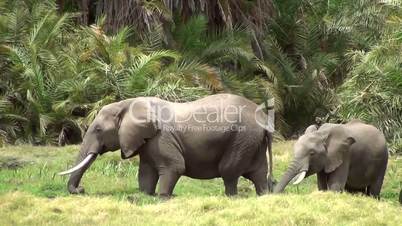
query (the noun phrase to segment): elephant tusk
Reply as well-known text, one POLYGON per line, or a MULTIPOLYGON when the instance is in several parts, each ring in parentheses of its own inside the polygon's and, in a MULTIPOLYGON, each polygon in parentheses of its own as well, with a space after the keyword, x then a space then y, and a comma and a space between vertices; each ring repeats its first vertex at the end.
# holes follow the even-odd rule
POLYGON ((89 154, 84 160, 74 167, 68 170, 58 173, 58 175, 63 175, 70 174, 86 165, 95 155, 96 154, 89 154))
POLYGON ((295 185, 299 184, 305 177, 306 173, 306 171, 304 171, 295 176, 295 178, 297 177, 296 181, 292 183, 295 185))

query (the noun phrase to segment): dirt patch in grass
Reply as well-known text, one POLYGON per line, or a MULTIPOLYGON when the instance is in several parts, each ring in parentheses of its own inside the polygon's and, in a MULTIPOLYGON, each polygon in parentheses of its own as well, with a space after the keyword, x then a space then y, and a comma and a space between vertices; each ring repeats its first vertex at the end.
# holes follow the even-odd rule
POLYGON ((3 169, 14 169, 21 168, 28 164, 33 163, 33 161, 30 161, 15 157, 1 157, 0 160, 0 170, 3 169))

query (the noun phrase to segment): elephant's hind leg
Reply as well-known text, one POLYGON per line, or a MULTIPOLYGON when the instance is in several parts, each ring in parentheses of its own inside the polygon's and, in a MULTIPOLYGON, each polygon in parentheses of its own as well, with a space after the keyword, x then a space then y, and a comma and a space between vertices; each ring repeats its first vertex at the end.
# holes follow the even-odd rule
POLYGON ((263 195, 267 193, 268 192, 268 188, 267 171, 265 170, 256 170, 258 171, 251 172, 243 175, 245 178, 250 180, 254 184, 256 191, 257 195, 263 195))
POLYGON ((369 196, 371 196, 377 199, 380 199, 380 193, 382 185, 382 182, 381 184, 377 183, 376 183, 372 185, 369 185, 367 188, 367 193, 365 193, 369 196))
POLYGON ((142 160, 140 160, 139 171, 138 177, 139 187, 140 191, 150 195, 154 195, 155 193, 156 184, 157 184, 159 177, 157 170, 154 168, 149 164, 142 160))
POLYGON ((237 168, 237 164, 231 164, 228 160, 227 162, 227 158, 225 158, 220 162, 219 167, 219 172, 224 182, 225 188, 225 193, 228 197, 229 196, 237 195, 237 188, 238 180, 241 175, 242 170, 240 166, 238 167, 237 168))
POLYGON ((237 193, 237 185, 239 177, 243 175, 248 170, 247 168, 250 164, 252 157, 254 153, 248 150, 252 150, 247 144, 241 143, 234 143, 227 147, 219 163, 218 168, 220 175, 224 181, 225 187, 225 194, 229 196, 236 195, 237 193))
POLYGON ((385 175, 385 169, 384 172, 379 176, 375 182, 367 187, 367 195, 371 196, 377 199, 379 199, 384 177, 385 175))
POLYGON ((350 193, 355 194, 359 193, 366 194, 367 190, 367 188, 356 188, 350 187, 350 186, 346 184, 345 186, 345 190, 350 193))
POLYGON ((370 184, 367 189, 367 195, 371 196, 377 199, 380 199, 380 194, 383 183, 384 178, 385 176, 388 160, 388 152, 385 158, 383 163, 379 168, 380 171, 374 183, 370 184))

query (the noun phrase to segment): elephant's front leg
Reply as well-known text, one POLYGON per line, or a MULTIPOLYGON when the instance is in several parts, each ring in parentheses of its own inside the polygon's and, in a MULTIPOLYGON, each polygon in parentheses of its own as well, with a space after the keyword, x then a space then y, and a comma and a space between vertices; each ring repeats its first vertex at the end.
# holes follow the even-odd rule
POLYGON ((317 173, 317 182, 318 190, 321 191, 326 191, 328 188, 328 183, 327 185, 328 177, 328 173, 327 175, 324 171, 320 171, 322 172, 317 173))
POLYGON ((140 160, 139 171, 138 177, 139 187, 140 191, 150 195, 154 195, 155 193, 156 184, 157 184, 159 178, 158 171, 148 163, 144 160, 140 160))
POLYGON ((171 196, 174 188, 180 176, 185 173, 185 162, 181 151, 176 147, 181 146, 175 143, 175 137, 169 133, 160 135, 158 139, 153 140, 152 146, 148 150, 147 154, 143 155, 150 158, 155 165, 156 170, 157 168, 159 179, 159 190, 158 195, 164 198, 171 196))
POLYGON ((181 175, 177 172, 173 170, 167 169, 161 169, 159 173, 159 196, 163 197, 164 198, 168 198, 172 195, 173 191, 174 188, 178 180, 181 175))
POLYGON ((328 175, 328 182, 327 180, 328 189, 332 191, 342 192, 344 189, 347 181, 349 170, 349 164, 343 164, 337 168, 332 172, 328 175))

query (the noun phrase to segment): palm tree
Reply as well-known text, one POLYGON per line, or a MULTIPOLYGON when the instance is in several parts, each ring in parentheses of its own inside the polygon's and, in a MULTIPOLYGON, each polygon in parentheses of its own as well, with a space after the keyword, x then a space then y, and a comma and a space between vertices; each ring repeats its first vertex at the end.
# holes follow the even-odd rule
POLYGON ((271 17, 273 13, 271 1, 265 0, 248 1, 242 0, 196 0, 192 1, 182 0, 153 0, 149 1, 139 0, 122 0, 118 1, 96 0, 59 0, 58 3, 62 9, 68 4, 76 5, 81 13, 81 23, 88 25, 93 24, 98 17, 106 16, 105 31, 116 32, 124 26, 133 27, 135 31, 144 34, 152 30, 157 26, 161 26, 163 31, 164 41, 169 48, 175 48, 175 42, 172 36, 171 31, 173 27, 186 22, 193 16, 201 14, 205 15, 207 18, 209 30, 212 31, 223 28, 230 29, 234 28, 237 24, 243 24, 251 27, 253 32, 253 39, 251 39, 251 45, 257 57, 262 58, 264 53, 260 47, 262 38, 262 32, 267 20, 271 17))
POLYGON ((202 88, 202 79, 216 72, 212 68, 195 60, 185 60, 179 53, 169 50, 158 50, 146 44, 140 45, 128 45, 128 39, 132 33, 131 29, 123 28, 111 36, 106 35, 103 28, 105 20, 100 19, 97 25, 73 29, 71 14, 58 15, 55 5, 48 2, 38 2, 30 4, 22 0, 16 2, 1 10, 9 21, 2 23, 2 52, 1 65, 5 71, 2 75, 2 84, 8 84, 1 89, 2 102, 0 122, 1 133, 4 138, 6 131, 15 131, 16 136, 5 136, 8 140, 12 138, 35 144, 56 143, 61 144, 79 142, 82 131, 104 105, 126 98, 148 94, 183 101, 192 99, 208 93, 208 87, 202 88), (18 30, 18 38, 13 37, 18 30), (36 13, 30 15, 27 11, 36 13), (21 25, 18 21, 25 21, 21 25))
POLYGON ((351 71, 346 82, 341 86, 340 93, 342 104, 339 112, 342 117, 347 119, 354 118, 359 118, 375 125, 383 131, 388 139, 393 145, 392 152, 401 152, 402 142, 402 72, 400 66, 402 62, 400 55, 402 48, 401 36, 402 32, 400 29, 402 18, 394 18, 393 21, 395 30, 386 35, 381 43, 375 46, 369 52, 357 51, 350 52, 349 57, 355 62, 355 66, 351 71))
POLYGON ((49 142, 53 139, 47 135, 47 131, 50 124, 58 122, 60 118, 64 118, 64 115, 59 115, 52 112, 52 102, 55 94, 51 91, 55 88, 57 78, 64 74, 60 69, 60 61, 59 57, 62 53, 63 40, 62 33, 67 31, 70 28, 68 23, 70 16, 67 14, 60 16, 54 11, 55 5, 48 2, 43 3, 24 1, 16 1, 7 6, 11 9, 5 13, 8 23, 3 27, 4 35, 6 41, 2 48, 3 54, 7 55, 6 61, 7 65, 2 80, 8 84, 7 88, 4 92, 4 101, 12 103, 13 107, 19 109, 20 119, 26 118, 27 119, 18 123, 24 140, 34 144, 45 142, 49 142))
POLYGON ((306 127, 309 123, 313 123, 317 116, 324 117, 337 109, 338 103, 335 90, 344 80, 353 65, 346 56, 349 50, 364 49, 377 42, 383 30, 388 8, 372 0, 359 0, 357 3, 343 0, 333 1, 316 0, 312 1, 274 0, 273 5, 276 13, 268 25, 262 48, 268 53, 264 59, 265 63, 271 70, 276 78, 276 89, 282 98, 284 109, 283 115, 288 129, 283 131, 289 135, 306 127))
MULTIPOLYGON (((83 23, 88 25, 95 22, 95 18, 103 15, 107 16, 106 29, 116 31, 122 27, 127 26, 136 26, 141 30, 148 30, 158 24, 165 22, 172 21, 174 16, 178 16, 185 22, 194 15, 203 14, 207 16, 210 26, 215 27, 226 27, 230 28, 239 23, 249 24, 250 23, 257 27, 261 30, 264 25, 266 19, 270 18, 273 14, 271 1, 265 1, 259 0, 255 1, 233 0, 197 0, 193 1, 177 0, 153 0, 149 1, 135 0, 124 0, 116 2, 101 0, 76 0, 72 2, 79 6, 83 23)), ((60 0, 58 4, 63 7, 69 2, 60 0)))
POLYGON ((313 122, 315 116, 323 116, 340 107, 338 116, 344 119, 353 116, 358 116, 369 121, 377 121, 391 139, 401 133, 389 126, 399 122, 399 100, 387 105, 378 103, 391 101, 390 97, 399 92, 395 85, 400 82, 394 74, 398 74, 399 56, 391 50, 399 51, 398 35, 400 22, 394 21, 395 26, 386 23, 392 15, 397 15, 399 7, 386 1, 362 0, 353 3, 345 0, 330 1, 318 0, 308 1, 290 0, 280 1, 200 0, 188 1, 154 0, 150 1, 130 0, 115 1, 93 0, 57 0, 58 10, 54 1, 26 0, 2 0, 0 4, 0 134, 2 142, 57 143, 61 144, 78 142, 83 132, 102 106, 122 99, 139 96, 156 96, 175 101, 190 101, 205 95, 224 91, 239 94, 261 103, 270 97, 275 97, 277 128, 287 136, 313 122), (75 14, 62 12, 73 11, 78 7, 82 13, 78 18, 83 26, 75 26, 75 14), (339 101, 335 89, 350 77, 342 88, 339 101), (391 82, 394 88, 381 88, 391 82), (353 92, 352 87, 358 87, 359 92, 353 92), (381 58, 382 53, 390 57, 381 58), (381 68, 381 73, 374 71, 381 68))

